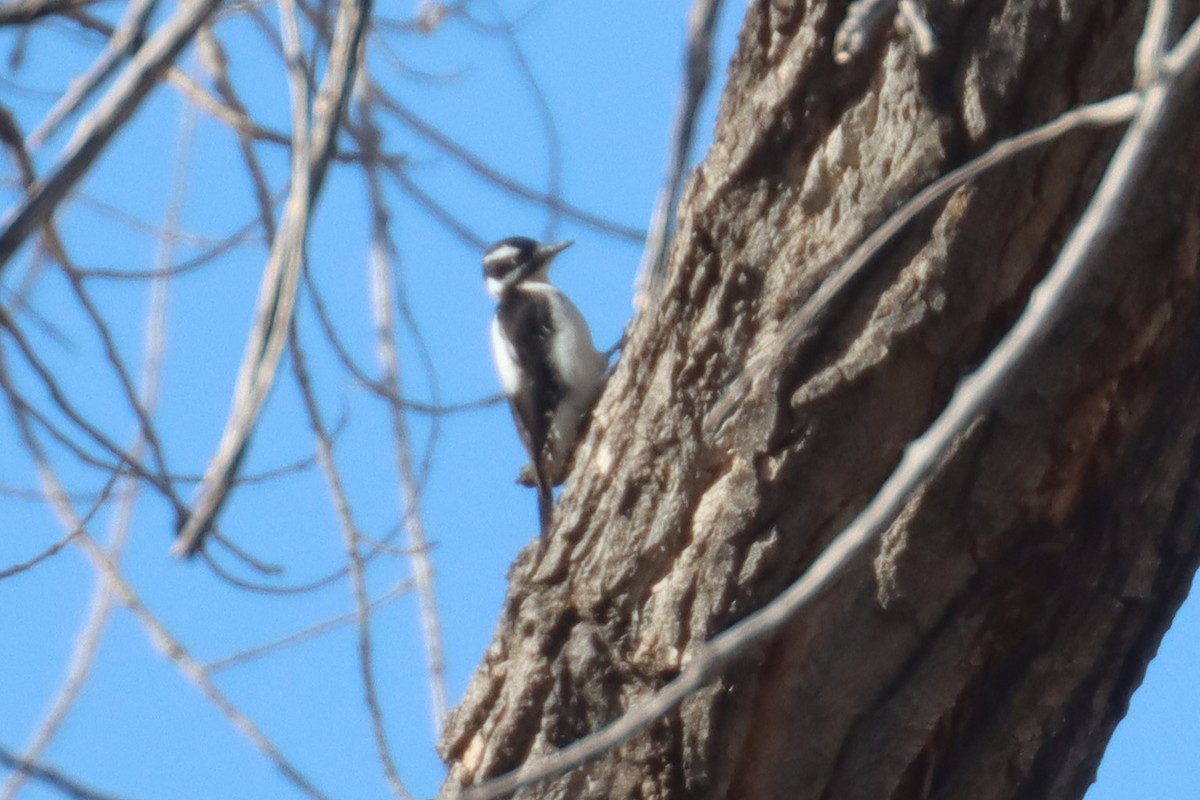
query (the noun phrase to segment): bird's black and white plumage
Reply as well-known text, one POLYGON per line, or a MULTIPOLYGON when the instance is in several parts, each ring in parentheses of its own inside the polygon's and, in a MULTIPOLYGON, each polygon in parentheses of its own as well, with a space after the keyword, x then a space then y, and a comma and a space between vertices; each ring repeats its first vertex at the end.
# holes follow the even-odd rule
POLYGON ((532 461, 532 471, 538 491, 539 515, 543 535, 548 528, 553 504, 552 487, 563 481, 583 421, 600 391, 607 366, 607 357, 596 350, 588 325, 575 305, 548 280, 548 269, 554 257, 572 243, 546 245, 525 237, 511 237, 495 243, 484 253, 483 268, 487 291, 499 301, 491 327, 491 343, 495 364, 519 433, 532 461))

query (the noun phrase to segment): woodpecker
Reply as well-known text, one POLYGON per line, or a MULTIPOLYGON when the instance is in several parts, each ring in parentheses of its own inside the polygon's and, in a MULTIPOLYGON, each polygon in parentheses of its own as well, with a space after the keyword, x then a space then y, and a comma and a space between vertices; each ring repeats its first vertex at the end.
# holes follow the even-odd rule
POLYGON ((573 243, 543 244, 525 237, 510 237, 493 244, 482 257, 486 290, 499 301, 491 326, 491 344, 495 365, 521 439, 531 459, 530 471, 538 492, 539 520, 543 536, 549 528, 553 502, 552 487, 563 482, 583 421, 599 393, 607 367, 607 357, 596 350, 586 320, 567 296, 549 282, 548 271, 554 258, 573 243))

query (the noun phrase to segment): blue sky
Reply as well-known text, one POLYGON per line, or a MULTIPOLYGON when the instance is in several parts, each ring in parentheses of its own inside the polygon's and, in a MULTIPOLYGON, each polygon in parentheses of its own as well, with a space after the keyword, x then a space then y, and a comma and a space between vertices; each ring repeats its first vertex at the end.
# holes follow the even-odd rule
MULTIPOLYGON (((662 174, 679 79, 685 2, 501 4, 519 24, 519 42, 552 112, 562 152, 562 193, 571 204, 634 229, 645 226, 662 174)), ((276 772, 151 645, 140 624, 120 609, 113 616, 86 689, 45 759, 97 788, 130 798, 283 797, 293 793, 276 772)), ((434 553, 452 704, 457 701, 492 634, 510 561, 537 531, 533 497, 510 480, 523 459, 504 406, 445 419, 435 437, 428 418, 411 418, 418 450, 437 442, 421 505, 434 553)), ((541 190, 549 181, 548 142, 537 105, 506 40, 452 20, 430 37, 396 36, 371 53, 379 77, 410 108, 503 173, 541 190)), ((216 675, 217 685, 332 797, 387 796, 360 701, 354 629, 345 628, 216 675)), ((264 248, 253 242, 172 283, 168 307, 169 344, 159 415, 169 462, 178 473, 201 472, 220 435, 254 305, 264 248)), ((437 376, 430 380, 411 335, 400 338, 406 394, 422 400, 470 401, 497 391, 485 337, 492 304, 481 288, 477 251, 454 236, 413 199, 390 188, 400 275, 437 376)), ((318 592, 284 596, 249 594, 223 583, 201 564, 181 565, 168 558, 171 519, 161 502, 140 502, 123 564, 141 598, 202 662, 213 661, 351 610, 353 600, 344 582, 318 592)), ((83 267, 149 270, 159 245, 153 231, 115 219, 108 207, 161 226, 179 148, 183 104, 174 90, 159 90, 98 164, 60 224, 69 250, 83 267)), ((1200 692, 1193 677, 1200 658, 1200 609, 1186 604, 1110 747, 1088 800, 1192 799, 1199 788, 1200 692)), ((0 662, 0 745, 22 749, 61 685, 91 598, 94 574, 80 552, 70 550, 26 575, 0 582, 0 652, 20 655, 0 662)), ((287 569, 285 583, 302 583, 341 563, 341 543, 322 479, 312 469, 238 491, 222 521, 227 534, 287 569)), ((340 372, 304 304, 299 324, 328 418, 345 418, 337 452, 362 529, 378 537, 392 530, 402 507, 383 408, 340 372)), ((375 661, 399 772, 417 797, 433 795, 443 774, 434 752, 415 599, 409 594, 381 608, 374 619, 375 661)), ((310 240, 312 272, 356 359, 374 366, 366 265, 368 245, 364 186, 355 173, 332 170, 310 240)), ((514 201, 390 119, 387 145, 408 158, 406 175, 488 241, 516 233, 543 237, 553 222, 537 204, 514 201)), ((95 368, 101 356, 62 279, 49 272, 33 281, 32 302, 69 340, 62 343, 30 322, 31 336, 72 397, 121 442, 135 431, 110 375, 95 368)), ((552 234, 578 242, 556 265, 555 277, 587 315, 602 347, 615 341, 628 317, 640 248, 562 219, 552 234)), ((253 213, 234 141, 222 125, 200 113, 190 154, 181 228, 214 238, 237 231, 253 213)), ((97 46, 65 24, 52 23, 27 42, 26 63, 0 85, 0 97, 28 131, 71 77, 86 68, 97 46)), ((217 28, 231 53, 233 75, 259 117, 287 127, 288 89, 253 25, 231 18, 217 28)), ((260 472, 312 455, 295 383, 285 368, 249 457, 248 472, 260 472)), ((0 566, 27 558, 58 538, 61 530, 46 508, 18 497, 0 496, 0 566)), ((126 358, 139 364, 149 291, 146 282, 89 282, 126 358)), ((33 489, 37 481, 7 422, 0 427, 0 485, 33 489)), ((407 561, 398 556, 379 559, 368 579, 375 597, 407 578, 407 561)), ((733 47, 743 6, 731 3, 719 28, 718 79, 733 47)), ((98 477, 60 456, 56 461, 74 490, 96 490, 98 477)), ((277 174, 286 167, 286 153, 262 147, 264 162, 277 174)), ((39 153, 39 169, 49 169, 66 132, 39 153)), ((12 29, 0 29, 0 53, 7 57, 16 43, 12 29)), ((714 102, 710 96, 697 155, 710 133, 714 102)), ((6 291, 28 276, 26 256, 22 269, 4 277, 6 291)), ((38 800, 59 795, 31 784, 21 796, 38 800)), ((103 540, 111 515, 101 514, 93 531, 103 540)), ((179 244, 181 257, 205 247, 190 239, 179 244)), ((190 53, 180 65, 197 70, 190 53)))

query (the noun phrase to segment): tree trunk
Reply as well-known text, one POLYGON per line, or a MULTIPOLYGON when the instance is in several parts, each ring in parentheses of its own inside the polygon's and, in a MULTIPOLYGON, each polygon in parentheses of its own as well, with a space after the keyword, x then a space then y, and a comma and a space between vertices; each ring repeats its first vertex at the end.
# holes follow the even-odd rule
MULTIPOLYGON (((890 27, 848 67, 834 66, 829 46, 845 5, 756 0, 750 4, 710 152, 686 192, 666 286, 637 321, 623 359, 603 394, 546 544, 530 546, 517 562, 496 639, 447 729, 442 751, 452 768, 447 790, 502 774, 598 729, 671 680, 706 640, 778 595, 867 502, 956 387, 1013 323, 1089 199, 1121 131, 1078 131, 993 171, 927 212, 889 245, 798 345, 778 350, 782 328, 873 227, 929 181, 1000 141, 1076 106, 1128 90, 1146 5, 1088 0, 929 3, 939 50, 926 58, 890 27), (763 381, 736 404, 723 436, 704 421, 753 358, 778 352, 763 381)), ((1079 798, 1086 791, 1111 732, 1189 585, 1200 553, 1200 276, 1200 144, 1193 119, 1180 119, 1160 139, 1125 219, 1077 300, 986 417, 975 422, 877 545, 768 644, 750 653, 654 727, 566 777, 521 789, 521 798, 973 798, 1079 798)), ((1175 15, 1188 22, 1198 4, 1186 1, 1175 15)))

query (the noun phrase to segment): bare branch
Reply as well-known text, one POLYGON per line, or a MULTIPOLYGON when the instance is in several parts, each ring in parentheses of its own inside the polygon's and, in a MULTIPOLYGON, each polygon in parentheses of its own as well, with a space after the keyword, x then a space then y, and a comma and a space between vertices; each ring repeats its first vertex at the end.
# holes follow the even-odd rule
POLYGON ((150 39, 116 81, 91 113, 81 123, 63 155, 47 177, 35 186, 0 231, 0 273, 31 233, 46 222, 57 205, 83 176, 119 129, 126 123, 152 89, 158 85, 161 75, 190 41, 201 24, 216 10, 221 0, 193 0, 184 4, 150 39))
POLYGON ((1134 88, 1143 89, 1157 78, 1160 64, 1166 45, 1166 41, 1172 17, 1173 0, 1150 0, 1145 24, 1142 35, 1139 39, 1134 53, 1134 88))
POLYGON ((289 62, 293 74, 294 142, 291 194, 263 276, 256 322, 237 380, 234 403, 223 437, 206 473, 196 508, 181 525, 173 552, 181 557, 191 555, 201 546, 203 538, 224 505, 274 377, 290 328, 311 207, 320 189, 360 57, 360 45, 369 17, 370 0, 342 0, 325 79, 313 106, 313 128, 310 142, 308 129, 307 92, 303 89, 302 70, 296 62, 289 62))
POLYGON ((932 28, 925 15, 919 3, 914 0, 899 0, 898 9, 898 23, 901 29, 910 37, 919 56, 928 57, 938 48, 932 28))
POLYGON ((116 69, 119 62, 133 53, 144 42, 145 30, 151 16, 157 8, 159 0, 135 0, 127 7, 124 19, 111 36, 104 51, 84 76, 74 81, 29 137, 28 146, 34 149, 40 148, 49 137, 53 135, 68 116, 76 111, 116 69))
POLYGON ((833 46, 834 59, 836 63, 843 64, 848 63, 865 48, 870 38, 881 25, 883 19, 894 13, 898 0, 854 0, 847 9, 845 17, 836 31, 833 46))
POLYGON ((103 793, 86 786, 58 770, 40 763, 23 758, 0 745, 0 765, 46 785, 61 793, 79 800, 121 800, 120 796, 103 793))
POLYGON ((913 0, 857 0, 849 5, 845 18, 836 30, 833 49, 835 63, 846 65, 864 49, 886 20, 892 19, 911 39, 918 55, 929 56, 937 47, 932 29, 918 3, 913 0))
POLYGON ((62 14, 94 4, 100 0, 11 0, 0 7, 0 26, 11 25, 23 25, 47 16, 62 14))

